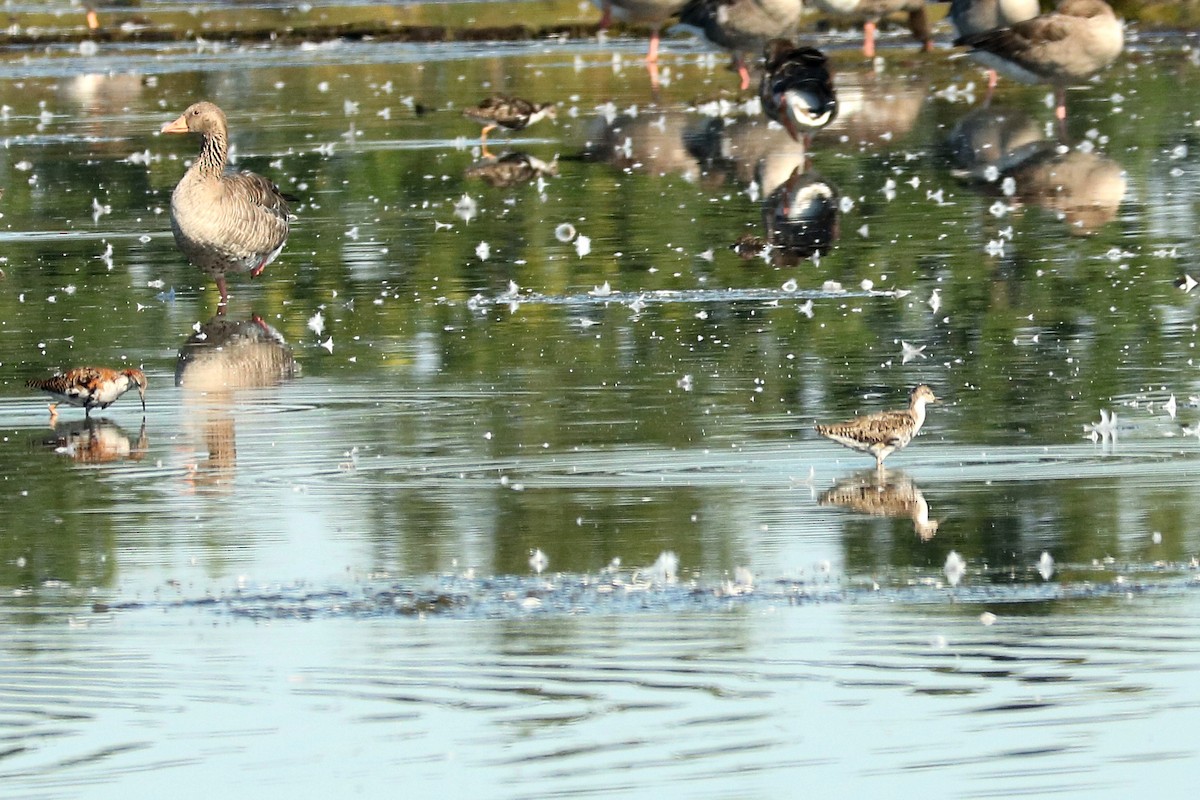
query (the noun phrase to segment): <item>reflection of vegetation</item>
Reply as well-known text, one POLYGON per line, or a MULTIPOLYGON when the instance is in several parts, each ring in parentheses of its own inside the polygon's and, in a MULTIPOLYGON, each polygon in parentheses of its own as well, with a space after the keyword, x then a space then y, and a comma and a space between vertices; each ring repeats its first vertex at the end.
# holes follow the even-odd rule
POLYGON ((76 471, 73 460, 57 452, 47 444, 57 444, 58 436, 49 429, 27 434, 27 449, 7 447, 0 451, 0 467, 7 476, 21 475, 19 489, 9 479, 0 497, 7 522, 0 537, 0 587, 25 590, 6 599, 6 605, 13 608, 35 608, 54 602, 47 597, 60 599, 64 589, 83 598, 91 587, 112 585, 118 565, 113 557, 116 544, 113 529, 115 520, 101 513, 82 518, 76 513, 77 509, 102 507, 113 502, 103 485, 76 471))

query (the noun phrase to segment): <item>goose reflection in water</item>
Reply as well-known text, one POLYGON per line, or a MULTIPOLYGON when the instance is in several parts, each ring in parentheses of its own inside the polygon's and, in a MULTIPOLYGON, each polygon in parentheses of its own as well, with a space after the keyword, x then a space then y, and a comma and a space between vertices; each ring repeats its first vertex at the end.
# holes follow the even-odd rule
POLYGON ((988 107, 971 112, 952 128, 948 143, 958 176, 976 184, 984 192, 1000 196, 1010 193, 1012 202, 1045 208, 1066 222, 1068 231, 1074 235, 1090 235, 1115 218, 1128 187, 1126 172, 1119 163, 1087 147, 1068 149, 1043 138, 1036 125, 1023 113, 988 107))
POLYGON ((805 173, 797 167, 788 179, 771 193, 763 202, 762 211, 765 238, 743 236, 732 247, 744 260, 766 253, 776 266, 791 266, 805 259, 824 254, 839 235, 839 192, 833 185, 816 173, 805 173))
POLYGON ((294 376, 298 368, 290 348, 280 333, 256 314, 245 320, 234 320, 218 315, 199 327, 186 341, 178 354, 175 377, 176 386, 199 392, 219 393, 223 390, 274 386, 294 376))
POLYGON ((583 159, 607 163, 621 170, 635 170, 661 176, 676 174, 691 182, 698 181, 701 176, 701 162, 688 146, 691 135, 688 128, 695 125, 696 115, 679 112, 662 112, 635 115, 600 116, 590 124, 583 159))
POLYGON ((467 167, 464 174, 466 178, 481 180, 495 188, 508 188, 528 183, 538 178, 555 177, 558 173, 557 159, 547 162, 523 152, 510 152, 498 157, 485 157, 467 167))
POLYGON ((190 412, 187 417, 190 426, 196 427, 208 453, 206 461, 189 465, 187 480, 193 487, 223 484, 236 465, 236 431, 234 417, 234 390, 273 387, 295 376, 299 370, 290 348, 280 333, 256 315, 244 320, 233 320, 219 314, 199 327, 185 342, 177 357, 175 384, 184 389, 183 400, 190 412))
POLYGON ((762 196, 768 195, 788 179, 796 169, 806 169, 808 162, 808 149, 804 140, 795 141, 782 126, 769 124, 764 118, 721 119, 708 119, 691 127, 687 135, 687 146, 705 168, 705 172, 713 178, 731 176, 737 183, 745 185, 756 183, 762 196))
POLYGON ((41 443, 46 447, 68 456, 75 462, 83 464, 102 464, 126 460, 139 461, 147 454, 149 447, 144 418, 135 444, 131 435, 114 422, 98 418, 85 418, 68 422, 59 422, 53 425, 53 435, 42 439, 41 443))
POLYGON ((853 144, 883 141, 895 142, 910 133, 926 107, 930 96, 929 80, 919 75, 907 76, 880 75, 872 71, 843 71, 836 74, 838 115, 823 132, 822 139, 835 140, 844 135, 853 144))
POLYGON ((935 537, 940 523, 929 518, 929 506, 918 486, 902 471, 879 472, 870 468, 840 481, 820 496, 818 503, 822 506, 836 506, 872 516, 907 518, 911 519, 914 531, 923 542, 935 537))

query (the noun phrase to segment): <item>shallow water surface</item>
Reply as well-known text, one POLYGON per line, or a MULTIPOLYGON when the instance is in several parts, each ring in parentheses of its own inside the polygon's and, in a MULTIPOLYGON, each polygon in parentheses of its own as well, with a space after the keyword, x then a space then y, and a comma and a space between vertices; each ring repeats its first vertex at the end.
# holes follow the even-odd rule
POLYGON ((598 795, 781 796, 798 784, 844 792, 944 787, 969 796, 1049 792, 1094 796, 1180 781, 1197 763, 1190 740, 1169 735, 1195 720, 1198 504, 1192 488, 1200 449, 1194 273, 1198 67, 1176 36, 1131 35, 1128 55, 1093 84, 1072 93, 1064 145, 1040 88, 1006 84, 984 105, 981 76, 966 60, 916 56, 896 37, 876 70, 858 62, 852 36, 831 39, 842 113, 807 150, 765 119, 719 58, 688 38, 669 39, 660 89, 651 89, 636 39, 488 43, 141 44, 17 49, 0 61, 0 157, 8 176, 0 206, 0 626, 0 771, 9 797, 142 796, 180 785, 342 795, 395 783, 496 796, 598 795), (197 143, 155 132, 197 98, 217 100, 229 116, 237 166, 263 172, 295 198, 296 221, 283 255, 257 280, 233 276, 228 311, 219 314, 214 288, 174 250, 167 206, 197 143), (870 459, 817 437, 812 424, 901 405, 920 381, 941 395, 920 437, 877 474, 870 459), (149 378, 146 416, 130 396, 101 413, 63 409, 55 425, 25 379, 83 363, 142 365, 149 378), (558 120, 490 140, 510 169, 484 159, 463 108, 495 90, 560 102, 558 120), (767 253, 743 258, 730 246, 751 236, 770 241, 767 253), (944 568, 953 553, 965 560, 962 578, 944 568))

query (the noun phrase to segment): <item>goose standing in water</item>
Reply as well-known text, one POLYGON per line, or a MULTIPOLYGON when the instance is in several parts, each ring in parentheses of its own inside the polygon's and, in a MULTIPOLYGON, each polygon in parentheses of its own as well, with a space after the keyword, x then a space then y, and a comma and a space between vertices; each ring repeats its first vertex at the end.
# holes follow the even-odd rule
POLYGON ((163 126, 160 132, 168 134, 199 134, 202 138, 200 153, 171 194, 171 223, 176 244, 190 262, 216 281, 222 308, 228 303, 227 272, 249 272, 252 278, 257 277, 280 253, 289 234, 289 212, 287 200, 272 182, 253 172, 227 170, 228 130, 225 114, 211 102, 199 102, 189 107, 178 119, 163 126))
POLYGON ((1123 25, 1104 0, 1063 0, 1055 11, 1003 28, 959 37, 954 44, 972 47, 971 54, 982 63, 1013 79, 1027 83, 1049 83, 1055 87, 1056 115, 1061 124, 1066 119, 1065 92, 1068 86, 1079 84, 1113 63, 1123 50, 1123 25))
POLYGON ((649 25, 651 29, 651 36, 648 50, 645 60, 647 64, 657 64, 661 28, 670 18, 678 14, 686 4, 688 0, 592 0, 601 8, 602 16, 599 26, 603 30, 610 26, 614 18, 624 22, 649 25))
MULTIPOLYGON (((958 38, 981 34, 999 28, 1006 28, 1040 15, 1039 0, 951 0, 949 14, 958 38)), ((997 72, 993 67, 987 67, 989 97, 997 82, 997 72)))
POLYGON ((902 11, 908 13, 909 28, 915 38, 921 41, 923 50, 929 52, 933 49, 932 34, 926 13, 925 0, 807 0, 816 8, 834 16, 858 20, 862 20, 864 36, 863 45, 863 55, 867 58, 875 58, 875 35, 879 20, 884 16, 902 11))
POLYGON ((761 52, 768 41, 777 37, 790 35, 798 25, 803 11, 801 0, 691 0, 681 13, 681 25, 716 45, 733 53, 735 67, 741 79, 740 89, 745 90, 750 86, 749 71, 745 62, 745 52, 761 52))

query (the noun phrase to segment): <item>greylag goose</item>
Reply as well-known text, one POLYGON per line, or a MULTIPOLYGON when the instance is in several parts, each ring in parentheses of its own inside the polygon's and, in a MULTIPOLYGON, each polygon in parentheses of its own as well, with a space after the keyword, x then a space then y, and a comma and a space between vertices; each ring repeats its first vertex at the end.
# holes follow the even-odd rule
POLYGON ((1080 83, 1113 63, 1123 50, 1123 25, 1104 0, 1063 0, 1054 12, 1038 16, 1005 28, 959 37, 954 44, 972 47, 972 55, 984 64, 1018 81, 1029 83, 1044 82, 1054 85, 1056 96, 1056 117, 1061 121, 1066 119, 1065 87, 1080 83))
POLYGON ((798 25, 802 12, 802 0, 691 0, 680 14, 681 24, 716 45, 732 52, 734 56, 734 64, 740 76, 742 91, 750 87, 750 79, 744 56, 745 52, 760 52, 770 39, 789 35, 798 25))
POLYGON ((760 97, 764 111, 769 118, 780 123, 797 143, 803 138, 807 147, 811 132, 827 126, 837 115, 837 100, 826 56, 817 49, 810 47, 798 47, 786 39, 773 39, 766 45, 764 73, 760 85, 760 97))
POLYGON ((677 15, 686 4, 688 0, 592 0, 602 10, 600 29, 606 29, 611 25, 614 18, 622 22, 647 25, 651 27, 651 39, 645 61, 650 64, 656 64, 659 50, 661 27, 671 18, 677 15))
MULTIPOLYGON (((143 409, 145 413, 145 402, 146 378, 141 370, 134 368, 119 370, 103 367, 87 366, 72 368, 44 379, 29 379, 26 386, 47 392, 59 402, 65 402, 73 406, 85 408, 85 417, 90 417, 90 411, 94 408, 106 408, 135 386, 139 389, 143 409)), ((52 422, 57 416, 57 402, 49 405, 52 422)))
MULTIPOLYGON (((949 11, 949 15, 958 37, 972 36, 996 29, 1010 27, 1020 22, 1036 17, 1040 12, 1039 0, 952 0, 949 11)), ((996 84, 997 76, 995 68, 987 67, 989 94, 996 84)))
POLYGON ((884 459, 893 452, 906 446, 922 427, 926 417, 925 404, 939 402, 929 385, 921 384, 912 390, 908 409, 881 412, 866 416, 860 416, 839 424, 827 425, 816 424, 816 431, 821 435, 854 450, 872 455, 876 460, 876 468, 882 472, 884 459))
POLYGON ((487 133, 499 127, 512 131, 519 131, 545 118, 556 119, 556 106, 552 103, 535 103, 524 99, 501 95, 492 95, 475 106, 463 110, 464 116, 474 119, 484 125, 481 134, 482 156, 491 157, 487 147, 487 133))
POLYGON ((931 52, 933 45, 931 31, 926 14, 925 0, 809 0, 816 8, 834 16, 862 21, 864 34, 863 53, 866 58, 875 57, 875 36, 879 19, 892 13, 907 12, 910 29, 914 37, 921 41, 923 50, 931 52))
POLYGON ((199 134, 202 138, 200 153, 172 193, 171 216, 173 234, 177 245, 191 263, 216 280, 222 307, 229 301, 225 277, 227 272, 249 272, 252 278, 257 277, 280 253, 289 234, 289 203, 272 182, 253 172, 227 171, 228 133, 225 114, 211 102, 199 102, 189 107, 177 120, 162 126, 163 134, 199 134))

